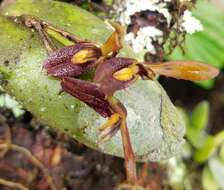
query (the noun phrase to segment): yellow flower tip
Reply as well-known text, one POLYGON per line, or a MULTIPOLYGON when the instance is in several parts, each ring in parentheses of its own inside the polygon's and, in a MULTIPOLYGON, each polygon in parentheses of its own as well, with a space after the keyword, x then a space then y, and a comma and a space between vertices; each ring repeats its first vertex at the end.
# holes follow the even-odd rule
POLYGON ((107 126, 111 126, 117 123, 120 119, 120 115, 118 113, 114 113, 109 119, 106 124, 107 126))
POLYGON ((117 52, 123 47, 122 43, 123 45, 123 40, 125 33, 125 31, 126 29, 118 23, 111 23, 112 27, 113 26, 115 30, 103 45, 101 46, 101 50, 103 55, 107 55, 113 52, 117 52))
POLYGON ((72 60, 71 58, 72 63, 77 64, 81 64, 85 63, 89 61, 94 61, 98 59, 98 57, 97 52, 93 49, 92 49, 88 48, 90 49, 85 49, 81 50, 75 54, 73 55, 72 60))
POLYGON ((113 76, 115 79, 122 81, 127 81, 132 79, 135 73, 134 73, 133 69, 129 68, 124 68, 114 73, 113 76))
POLYGON ((124 36, 126 33, 126 28, 120 24, 116 22, 111 22, 111 24, 114 28, 117 33, 119 34, 120 38, 124 38, 124 36))

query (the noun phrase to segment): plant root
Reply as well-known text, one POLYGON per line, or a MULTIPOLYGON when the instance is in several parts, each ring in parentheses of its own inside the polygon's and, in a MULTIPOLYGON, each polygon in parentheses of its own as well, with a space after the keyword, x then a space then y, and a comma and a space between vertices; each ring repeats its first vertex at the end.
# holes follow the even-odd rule
MULTIPOLYGON (((48 169, 34 156, 32 154, 29 150, 25 148, 14 144, 8 143, 3 143, 5 144, 0 144, 0 149, 4 150, 11 150, 19 152, 25 155, 32 163, 34 165, 40 169, 43 173, 46 178, 47 181, 49 185, 52 190, 57 190, 57 189, 54 183, 52 178, 49 173, 48 169)), ((9 185, 9 184, 13 184, 18 185, 18 183, 11 182, 11 183, 8 181, 10 183, 6 183, 9 185)), ((0 181, 1 184, 1 182, 3 183, 7 181, 2 180, 4 181, 0 181)), ((27 188, 23 189, 21 188, 19 189, 26 190, 27 190, 27 188)), ((22 187, 21 185, 20 187, 22 187)))
POLYGON ((14 182, 0 178, 0 184, 14 189, 17 188, 15 189, 26 190, 30 190, 28 188, 24 186, 20 183, 14 182))

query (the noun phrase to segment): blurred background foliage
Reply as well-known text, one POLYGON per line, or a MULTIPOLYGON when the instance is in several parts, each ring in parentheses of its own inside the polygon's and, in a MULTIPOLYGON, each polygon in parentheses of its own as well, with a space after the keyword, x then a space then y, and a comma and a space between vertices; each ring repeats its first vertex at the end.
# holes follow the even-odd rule
MULTIPOLYGON (((224 58, 223 54, 224 46, 224 14, 223 10, 217 8, 217 6, 213 5, 211 2, 203 0, 198 0, 195 7, 192 11, 194 16, 200 20, 203 26, 204 30, 200 32, 197 32, 192 35, 186 34, 186 40, 184 46, 185 50, 184 55, 180 48, 176 48, 174 52, 170 55, 169 59, 196 60, 208 63, 213 65, 221 69, 224 67, 224 58)), ((207 89, 211 89, 214 84, 214 80, 200 82, 196 82, 203 87, 207 89)))
POLYGON ((187 132, 186 133, 186 142, 181 157, 173 158, 168 161, 169 165, 169 183, 173 189, 178 190, 184 189, 188 190, 195 189, 213 190, 224 189, 224 185, 223 181, 224 177, 224 132, 223 130, 214 135, 209 134, 209 120, 210 104, 206 101, 202 101, 189 113, 185 110, 183 108, 179 108, 180 112, 185 120, 187 132))
MULTIPOLYGON (((209 98, 210 101, 212 100, 212 109, 209 101, 202 101, 199 103, 190 111, 184 108, 186 105, 179 109, 186 123, 186 143, 182 155, 178 158, 174 158, 169 161, 170 167, 169 178, 172 189, 179 190, 183 189, 190 190, 196 189, 213 190, 217 190, 224 189, 224 136, 223 123, 219 123, 222 129, 214 130, 214 129, 219 127, 214 125, 215 122, 210 121, 216 119, 216 117, 210 118, 216 114, 210 113, 214 111, 214 105, 217 105, 220 99, 223 99, 224 95, 222 90, 219 100, 219 95, 212 90, 215 84, 215 80, 209 80, 211 81, 197 82, 198 85, 208 90, 210 95, 214 92, 213 99, 209 98)), ((198 32, 192 35, 187 34, 184 46, 184 55, 180 48, 176 48, 173 53, 168 57, 171 59, 188 59, 202 61, 213 65, 217 67, 222 71, 224 67, 224 8, 223 10, 224 1, 215 1, 215 3, 199 0, 201 1, 197 1, 195 9, 192 9, 193 15, 200 20, 203 25, 204 29, 202 32, 198 32)), ((219 112, 223 110, 223 104, 219 107, 222 107, 219 112)), ((218 88, 219 90, 224 88, 218 88)))

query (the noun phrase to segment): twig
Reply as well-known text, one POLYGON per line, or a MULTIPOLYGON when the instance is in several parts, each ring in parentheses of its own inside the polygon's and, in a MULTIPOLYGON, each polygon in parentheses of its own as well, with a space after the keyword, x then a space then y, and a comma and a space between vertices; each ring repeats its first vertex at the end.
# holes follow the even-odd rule
POLYGON ((21 184, 16 182, 9 181, 1 178, 0 179, 0 184, 1 184, 8 187, 15 189, 16 187, 16 189, 25 190, 30 190, 21 184))
POLYGON ((36 166, 41 170, 46 178, 48 183, 52 190, 57 190, 57 189, 53 181, 53 180, 48 171, 48 169, 46 169, 44 165, 35 157, 32 154, 29 150, 23 147, 13 144, 0 144, 0 149, 3 149, 8 148, 8 149, 16 151, 22 153, 36 166))

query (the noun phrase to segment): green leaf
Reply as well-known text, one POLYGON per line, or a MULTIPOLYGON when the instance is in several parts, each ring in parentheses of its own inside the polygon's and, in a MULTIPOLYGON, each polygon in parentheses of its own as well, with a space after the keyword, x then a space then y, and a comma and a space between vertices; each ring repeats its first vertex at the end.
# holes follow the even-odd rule
POLYGON ((214 136, 215 142, 217 147, 221 145, 223 142, 224 144, 224 131, 221 131, 214 136))
POLYGON ((194 158, 197 162, 204 162, 209 159, 209 158, 217 149, 224 141, 224 131, 222 131, 220 132, 214 136, 207 136, 203 144, 203 146, 199 147, 197 147, 197 149, 195 153, 194 158))
POLYGON ((208 90, 213 88, 215 82, 213 81, 215 80, 208 80, 204 81, 200 81, 194 82, 197 84, 202 87, 206 89, 208 89, 208 90))
MULTIPOLYGON (((46 50, 44 49, 37 33, 30 30, 22 26, 17 25, 5 17, 0 15, 0 69, 2 77, 1 80, 7 93, 13 96, 27 109, 35 115, 35 117, 45 124, 60 131, 65 132, 80 142, 90 147, 115 156, 123 157, 123 150, 120 133, 118 133, 109 141, 100 145, 97 143, 98 137, 98 127, 105 123, 106 119, 102 117, 82 102, 66 93, 59 94, 60 88, 60 81, 48 76, 42 69, 42 65, 47 56, 46 50)), ((125 91, 120 91, 115 94, 126 106, 128 114, 127 121, 134 151, 136 155, 137 160, 152 160, 156 161, 169 158, 177 154, 183 142, 184 129, 184 125, 177 111, 161 86, 155 81, 145 81, 139 80, 125 91)), ((112 32, 111 28, 98 18, 84 10, 72 5, 52 0, 19 0, 0 11, 2 15, 15 15, 28 14, 39 17, 43 20, 85 39, 101 44, 105 41, 112 32)), ((137 58, 137 55, 126 45, 118 55, 137 58)))
MULTIPOLYGON (((187 138, 192 145, 196 148, 198 149, 202 146, 203 146, 205 138, 205 134, 202 129, 203 129, 207 126, 209 114, 209 103, 206 101, 202 101, 196 106, 191 115, 191 116, 190 120, 188 117, 187 125, 187 130, 186 134, 187 138)), ((186 117, 188 116, 185 116, 185 119, 186 117)), ((184 114, 186 115, 186 113, 184 114)), ((186 122, 186 118, 185 120, 186 122)))
MULTIPOLYGON (((200 20, 203 25, 204 29, 202 32, 198 32, 192 35, 186 35, 186 41, 185 48, 186 50, 184 56, 179 48, 174 51, 170 57, 170 59, 191 60, 195 60, 205 62, 213 65, 221 69, 224 67, 224 55, 223 57, 224 41, 224 13, 222 12, 209 1, 205 1, 199 0, 201 1, 197 1, 196 8, 192 10, 194 16, 200 20)), ((212 81, 199 82, 195 83, 207 89, 211 89, 213 85, 212 81)))
POLYGON ((194 148, 199 149, 203 146, 205 139, 206 138, 204 133, 202 133, 202 131, 197 129, 191 128, 193 127, 188 127, 187 129, 186 136, 188 140, 194 148))
POLYGON ((204 190, 219 190, 219 186, 216 181, 210 170, 206 165, 203 169, 202 176, 202 186, 204 190))
POLYGON ((194 155, 194 160, 197 162, 201 163, 207 161, 208 159, 213 153, 215 151, 216 145, 214 137, 210 136, 208 136, 205 141, 203 146, 200 149, 196 150, 196 151, 194 155))
POLYGON ((207 127, 208 123, 209 115, 209 102, 205 101, 203 101, 199 103, 194 109, 191 116, 191 125, 194 129, 199 130, 201 130, 207 127))
POLYGON ((221 146, 219 154, 219 156, 223 163, 224 161, 224 142, 221 146))

